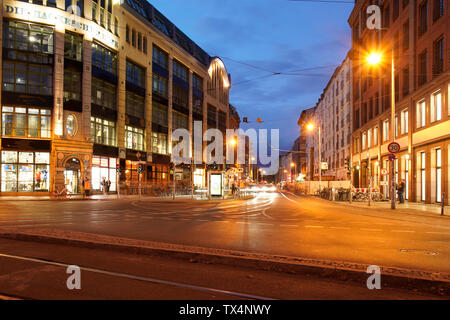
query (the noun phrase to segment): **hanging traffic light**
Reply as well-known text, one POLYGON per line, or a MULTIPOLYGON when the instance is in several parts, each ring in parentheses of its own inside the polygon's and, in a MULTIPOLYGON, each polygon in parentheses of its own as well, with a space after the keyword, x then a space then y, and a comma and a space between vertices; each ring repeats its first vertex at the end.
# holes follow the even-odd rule
POLYGON ((144 171, 144 165, 141 163, 139 163, 138 166, 138 172, 141 173, 144 171))
POLYGON ((121 170, 121 166, 122 165, 118 164, 116 166, 116 172, 119 173, 120 173, 122 169, 121 170))

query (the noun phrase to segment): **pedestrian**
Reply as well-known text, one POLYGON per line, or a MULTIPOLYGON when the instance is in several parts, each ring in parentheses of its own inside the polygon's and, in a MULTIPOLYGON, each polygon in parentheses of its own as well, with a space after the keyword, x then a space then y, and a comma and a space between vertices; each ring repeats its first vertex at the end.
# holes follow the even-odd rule
POLYGON ((404 203, 404 197, 405 185, 405 181, 403 178, 399 184, 398 183, 397 190, 399 199, 399 203, 404 203))
POLYGON ((101 186, 102 191, 105 196, 106 193, 106 181, 105 177, 102 177, 101 186))
POLYGON ((109 193, 111 184, 111 182, 109 178, 106 183, 106 193, 109 193))
POLYGON ((84 186, 83 186, 85 194, 85 197, 89 197, 91 188, 90 187, 90 182, 88 178, 87 177, 84 181, 84 186))

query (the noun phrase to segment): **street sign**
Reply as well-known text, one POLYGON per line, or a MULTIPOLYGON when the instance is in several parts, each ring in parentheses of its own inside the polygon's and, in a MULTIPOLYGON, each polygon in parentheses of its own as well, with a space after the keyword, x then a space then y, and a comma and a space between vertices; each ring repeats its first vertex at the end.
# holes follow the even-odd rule
POLYGON ((394 161, 396 158, 394 154, 390 154, 388 157, 389 162, 390 161, 394 161))
POLYGON ((388 181, 380 181, 380 185, 384 186, 388 186, 388 184, 389 186, 388 181))
POLYGON ((383 176, 388 174, 388 170, 386 168, 382 168, 380 171, 381 175, 383 175, 383 176))
POLYGON ((396 142, 391 142, 388 146, 388 148, 387 146, 389 152, 392 153, 397 153, 400 149, 400 145, 396 142))

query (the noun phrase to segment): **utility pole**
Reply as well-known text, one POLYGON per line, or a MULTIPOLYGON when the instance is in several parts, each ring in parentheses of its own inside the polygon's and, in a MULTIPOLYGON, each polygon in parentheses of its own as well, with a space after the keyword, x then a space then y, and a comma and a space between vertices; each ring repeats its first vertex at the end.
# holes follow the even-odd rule
MULTIPOLYGON (((392 142, 396 141, 395 140, 395 108, 396 110, 395 103, 395 70, 394 66, 395 58, 395 54, 393 36, 392 37, 392 50, 391 73, 391 114, 392 142)), ((395 160, 391 160, 391 209, 395 209, 395 160)))

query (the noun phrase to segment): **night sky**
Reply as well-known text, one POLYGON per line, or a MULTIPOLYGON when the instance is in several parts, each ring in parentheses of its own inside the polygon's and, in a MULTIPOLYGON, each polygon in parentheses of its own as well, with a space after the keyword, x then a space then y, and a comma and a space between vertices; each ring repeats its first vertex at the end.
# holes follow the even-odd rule
MULTIPOLYGON (((299 132, 297 121, 301 110, 314 106, 333 72, 345 57, 351 45, 350 30, 347 21, 353 7, 352 3, 317 3, 282 0, 149 0, 153 5, 210 55, 221 57, 231 75, 231 90, 230 103, 236 107, 241 117, 248 117, 250 127, 259 128, 280 128, 280 149, 290 149, 299 132), (263 124, 256 124, 256 117, 262 118, 263 124)), ((246 125, 241 126, 246 129, 246 125)))

